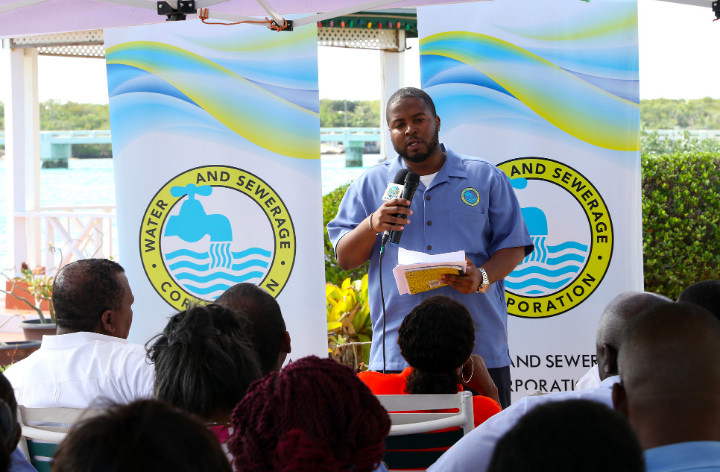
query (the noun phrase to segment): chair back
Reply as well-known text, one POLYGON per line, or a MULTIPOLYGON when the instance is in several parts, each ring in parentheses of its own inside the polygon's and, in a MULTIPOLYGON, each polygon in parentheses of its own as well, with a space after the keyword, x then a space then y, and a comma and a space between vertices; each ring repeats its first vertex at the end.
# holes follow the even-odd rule
POLYGON ((389 413, 391 420, 391 427, 389 435, 386 439, 386 449, 384 461, 389 470, 395 471, 406 470, 424 470, 432 464, 451 446, 474 428, 472 396, 470 392, 465 391, 453 394, 426 395, 422 394, 400 395, 378 395, 377 397, 389 413))
POLYGON ((65 437, 72 425, 80 419, 89 418, 98 414, 103 410, 64 408, 28 408, 21 405, 18 408, 18 418, 21 428, 21 439, 18 446, 38 472, 50 472, 52 459, 58 445, 65 437))

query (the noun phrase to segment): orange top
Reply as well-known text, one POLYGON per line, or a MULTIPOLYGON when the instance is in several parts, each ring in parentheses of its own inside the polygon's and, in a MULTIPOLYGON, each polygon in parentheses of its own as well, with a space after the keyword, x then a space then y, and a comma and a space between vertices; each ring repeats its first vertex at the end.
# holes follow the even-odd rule
MULTIPOLYGON (((408 367, 400 373, 394 374, 384 374, 380 372, 372 371, 367 371, 358 373, 358 377, 366 384, 375 395, 384 395, 407 394, 406 387, 407 379, 414 369, 412 367, 408 367)), ((501 411, 500 405, 494 400, 488 397, 479 395, 473 396, 473 406, 474 422, 476 427, 495 414, 501 411)), ((464 389, 462 385, 458 385, 456 393, 464 389)))

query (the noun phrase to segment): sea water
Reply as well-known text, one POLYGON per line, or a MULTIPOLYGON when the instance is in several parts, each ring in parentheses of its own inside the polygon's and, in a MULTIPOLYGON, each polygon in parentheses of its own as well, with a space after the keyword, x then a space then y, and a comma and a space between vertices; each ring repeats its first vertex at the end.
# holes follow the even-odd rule
MULTIPOLYGON (((42 207, 93 205, 94 206, 116 205, 113 159, 70 159, 68 169, 42 169, 40 173, 40 202, 42 207)), ((345 154, 322 155, 321 174, 323 196, 345 183, 354 180, 365 170, 378 162, 380 158, 380 154, 366 154, 363 158, 363 167, 345 167, 345 154)), ((5 257, 8 249, 6 197, 10 191, 5 182, 6 166, 6 159, 0 159, 0 198, 0 265, 6 264, 5 257)), ((117 232, 115 227, 113 247, 117 251, 117 232)))

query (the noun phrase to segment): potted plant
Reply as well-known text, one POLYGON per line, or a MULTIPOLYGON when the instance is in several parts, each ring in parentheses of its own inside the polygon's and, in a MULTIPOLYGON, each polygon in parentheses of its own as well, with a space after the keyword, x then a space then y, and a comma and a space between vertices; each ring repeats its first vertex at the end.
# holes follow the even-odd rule
POLYGON ((43 269, 33 271, 23 262, 21 268, 22 277, 11 278, 4 274, 7 280, 6 290, 2 290, 7 296, 11 296, 15 301, 20 302, 20 306, 25 306, 34 310, 38 314, 38 319, 26 320, 20 323, 27 340, 41 340, 44 334, 55 334, 56 329, 54 308, 51 301, 52 293, 53 277, 46 276, 43 269), (48 316, 44 315, 43 308, 47 308, 48 316))
POLYGON ((329 355, 342 363, 351 367, 357 372, 367 370, 372 333, 372 325, 369 310, 367 280, 367 273, 362 279, 351 282, 349 278, 345 279, 340 288, 328 282, 326 288, 328 343, 329 355))

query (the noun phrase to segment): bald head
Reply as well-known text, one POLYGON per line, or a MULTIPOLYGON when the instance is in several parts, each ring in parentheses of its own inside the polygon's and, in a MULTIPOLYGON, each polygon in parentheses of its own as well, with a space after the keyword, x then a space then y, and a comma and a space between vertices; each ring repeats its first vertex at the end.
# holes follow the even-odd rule
POLYGON ((628 417, 645 449, 681 442, 710 440, 720 442, 720 394, 720 322, 704 309, 695 305, 683 303, 673 303, 649 308, 641 313, 628 326, 621 340, 618 362, 621 383, 613 386, 613 402, 616 408, 628 417))
POLYGON ((280 369, 287 355, 291 351, 289 334, 278 303, 270 293, 254 284, 248 283, 239 283, 229 288, 215 300, 215 303, 231 310, 241 319, 249 324, 253 346, 259 357, 264 374, 280 369))
POLYGON ((683 302, 695 304, 707 310, 720 320, 720 280, 707 280, 693 284, 685 289, 678 298, 678 302, 683 302))
POLYGON ((607 306, 600 319, 596 336, 596 346, 600 378, 604 379, 609 376, 617 374, 617 352, 620 344, 620 340, 627 326, 640 312, 649 307, 672 303, 669 298, 649 292, 625 292, 615 297, 607 306))
POLYGON ((695 305, 683 303, 674 303, 650 308, 642 312, 628 327, 622 339, 618 359, 619 372, 626 389, 637 395, 687 395, 693 392, 707 392, 717 396, 720 391, 720 322, 707 311, 695 305))

